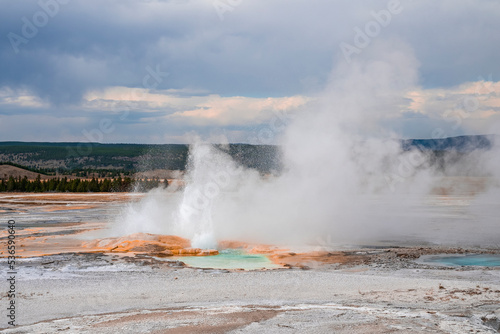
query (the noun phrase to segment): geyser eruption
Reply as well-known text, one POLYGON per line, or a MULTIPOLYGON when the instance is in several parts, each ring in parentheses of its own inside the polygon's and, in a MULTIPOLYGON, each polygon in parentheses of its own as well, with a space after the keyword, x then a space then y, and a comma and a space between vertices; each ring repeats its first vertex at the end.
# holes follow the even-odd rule
MULTIPOLYGON (((185 188, 182 192, 155 191, 151 193, 124 217, 130 232, 147 232, 178 235, 190 239, 194 247, 215 248, 217 241, 228 239, 275 244, 332 246, 340 244, 399 239, 404 236, 417 241, 449 241, 458 243, 473 236, 476 229, 463 219, 450 213, 442 228, 433 226, 432 210, 421 210, 439 174, 430 166, 428 156, 420 150, 403 150, 397 136, 385 131, 385 123, 397 118, 409 103, 406 94, 417 87, 418 63, 410 50, 398 43, 374 43, 350 65, 342 64, 335 69, 327 86, 306 109, 297 113, 280 139, 284 168, 280 176, 261 177, 257 171, 241 167, 230 158, 224 145, 213 146, 196 140, 191 146, 185 188)), ((481 222, 486 229, 494 223, 492 216, 481 222)))
MULTIPOLYGON (((214 146, 195 138, 190 146, 187 168, 184 177, 185 185, 181 192, 177 187, 171 185, 167 188, 160 188, 150 191, 139 203, 130 203, 108 231, 106 236, 116 236, 137 233, 169 234, 183 237, 191 240, 191 246, 196 248, 209 249, 217 248, 214 221, 214 208, 220 204, 223 192, 234 192, 240 183, 239 179, 243 173, 244 169, 236 164, 226 152, 228 146, 222 145, 214 146)), ((246 176, 258 173, 250 171, 245 171, 246 176)))
POLYGON ((227 190, 231 186, 232 178, 241 171, 226 153, 223 152, 224 145, 218 149, 211 145, 198 140, 190 146, 190 151, 188 160, 187 173, 185 179, 186 184, 176 217, 175 222, 178 231, 183 235, 191 239, 193 247, 204 248, 216 248, 217 244, 214 232, 213 213, 213 209, 219 199, 221 192, 227 190))

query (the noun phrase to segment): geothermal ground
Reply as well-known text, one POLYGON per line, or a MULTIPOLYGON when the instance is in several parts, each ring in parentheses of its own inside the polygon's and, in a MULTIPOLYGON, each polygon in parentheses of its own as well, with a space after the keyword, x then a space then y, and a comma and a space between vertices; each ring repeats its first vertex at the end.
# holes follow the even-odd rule
MULTIPOLYGON (((107 226, 109 218, 117 213, 127 202, 140 200, 142 194, 3 194, 0 198, 0 214, 5 224, 10 218, 16 221, 17 268, 16 283, 16 327, 9 326, 5 316, 0 326, 7 333, 333 333, 498 333, 500 326, 500 267, 449 267, 423 262, 420 257, 435 254, 498 254, 498 248, 466 247, 460 248, 434 244, 422 246, 386 245, 335 248, 324 246, 307 250, 244 243, 240 241, 224 241, 219 243, 220 250, 238 248, 249 254, 265 255, 276 269, 260 269, 256 270, 196 268, 188 265, 187 256, 209 258, 214 251, 193 249, 184 238, 143 233, 113 238, 103 238, 99 233, 107 226)), ((2 277, 8 277, 5 241, 1 256, 2 277)), ((7 294, 3 292, 1 299, 5 310, 8 304, 7 294)), ((8 236, 6 227, 0 236, 4 242, 8 236)), ((4 279, 4 292, 9 289, 4 279)))

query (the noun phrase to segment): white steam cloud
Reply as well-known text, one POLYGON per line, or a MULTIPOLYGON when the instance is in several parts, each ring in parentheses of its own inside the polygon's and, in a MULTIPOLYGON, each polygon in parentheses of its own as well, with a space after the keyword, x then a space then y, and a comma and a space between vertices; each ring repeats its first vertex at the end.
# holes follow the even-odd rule
MULTIPOLYGON (((439 175, 428 163, 428 157, 419 150, 403 151, 396 135, 384 132, 381 121, 398 116, 409 102, 405 98, 406 93, 416 88, 418 81, 418 62, 409 48, 397 41, 373 43, 353 64, 342 64, 333 70, 328 86, 318 95, 315 103, 294 116, 281 139, 284 157, 284 170, 280 176, 261 177, 257 172, 237 165, 227 153, 223 145, 215 147, 197 140, 191 146, 185 189, 181 193, 170 190, 156 190, 149 193, 142 202, 131 205, 115 225, 116 230, 123 234, 142 232, 179 235, 191 239, 194 247, 215 248, 218 240, 234 240, 291 245, 313 245, 387 242, 432 242, 455 243, 483 241, 492 244, 497 236, 483 231, 494 227, 494 216, 498 214, 498 207, 492 203, 498 196, 498 188, 494 187, 479 196, 454 198, 430 197, 430 190, 437 185, 439 175), (487 212, 478 208, 477 203, 484 203, 487 212), (481 239, 487 234, 491 240, 481 239)), ((479 169, 494 180, 496 170, 487 166, 499 166, 492 153, 479 159, 486 164, 479 169)))

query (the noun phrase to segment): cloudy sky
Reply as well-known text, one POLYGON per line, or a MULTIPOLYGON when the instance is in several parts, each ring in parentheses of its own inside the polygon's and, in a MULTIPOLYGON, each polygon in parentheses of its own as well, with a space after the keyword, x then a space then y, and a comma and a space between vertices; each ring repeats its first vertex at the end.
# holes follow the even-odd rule
POLYGON ((318 97, 328 84, 333 69, 341 65, 347 69, 359 59, 366 58, 377 41, 396 40, 409 47, 418 64, 418 82, 402 94, 405 102, 399 112, 382 115, 380 121, 388 131, 407 138, 426 138, 455 135, 500 133, 500 2, 496 0, 386 1, 208 0, 52 0, 26 1, 0 0, 0 141, 84 141, 150 143, 184 143, 195 133, 205 137, 226 135, 231 142, 255 142, 255 133, 271 124, 277 117, 314 108, 318 97))

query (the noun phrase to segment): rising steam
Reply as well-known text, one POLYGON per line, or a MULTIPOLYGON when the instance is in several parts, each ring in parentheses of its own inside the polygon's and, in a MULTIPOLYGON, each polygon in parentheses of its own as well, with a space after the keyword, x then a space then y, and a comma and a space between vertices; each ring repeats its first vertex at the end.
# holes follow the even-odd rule
MULTIPOLYGON (((466 198, 467 204, 453 203, 453 211, 440 211, 439 215, 448 214, 450 219, 441 221, 441 226, 435 225, 435 207, 443 204, 438 200, 430 204, 430 211, 421 208, 428 204, 430 191, 435 186, 440 175, 429 163, 429 156, 417 149, 403 151, 396 134, 385 132, 382 121, 398 116, 408 102, 405 98, 406 93, 416 88, 418 81, 418 63, 411 51, 400 44, 378 43, 365 50, 364 58, 349 65, 343 63, 333 71, 327 86, 308 107, 295 115, 281 139, 285 167, 281 175, 263 178, 255 171, 237 165, 226 152, 224 146, 213 146, 196 139, 191 146, 184 191, 158 190, 149 193, 141 203, 130 206, 116 225, 122 233, 145 232, 177 235, 191 239, 194 247, 215 248, 218 240, 230 239, 288 245, 321 245, 328 241, 336 244, 369 243, 387 240, 391 242, 407 238, 416 242, 475 242, 470 217, 476 210, 474 199, 466 198), (457 212, 465 209, 472 213, 457 212)), ((488 167, 495 164, 494 155, 479 157, 486 165, 480 170, 491 176, 496 172, 488 167)), ((489 230, 494 222, 493 215, 481 217, 480 226, 489 230)))

